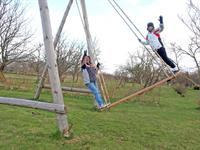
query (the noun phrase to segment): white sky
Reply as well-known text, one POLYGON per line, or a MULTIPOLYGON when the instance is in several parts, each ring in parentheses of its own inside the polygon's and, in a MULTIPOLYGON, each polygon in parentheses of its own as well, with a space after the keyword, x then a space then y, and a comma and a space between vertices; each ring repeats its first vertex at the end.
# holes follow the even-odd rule
MULTIPOLYGON (((141 46, 137 39, 131 32, 123 21, 109 4, 107 0, 85 0, 88 14, 89 24, 91 34, 93 38, 95 37, 98 39, 101 52, 101 61, 104 65, 105 71, 112 72, 118 65, 125 64, 128 58, 128 53, 136 52, 137 48, 141 46)), ((187 0, 116 0, 144 35, 147 33, 146 28, 146 24, 149 22, 154 22, 155 27, 159 25, 158 18, 161 14, 164 18, 165 29, 161 35, 165 42, 167 44, 171 42, 175 42, 181 45, 186 44, 189 38, 189 34, 188 30, 181 22, 176 15, 182 15, 186 16, 187 12, 186 5, 187 0)), ((66 22, 64 29, 65 34, 71 39, 77 39, 81 41, 85 41, 85 36, 83 28, 78 13, 77 8, 74 2, 66 22)), ((55 35, 68 3, 68 0, 48 0, 52 25, 53 34, 55 35)), ((42 35, 39 11, 38 4, 37 0, 25 0, 25 3, 27 3, 29 10, 27 15, 31 18, 32 23, 31 25, 37 36, 38 34, 37 40, 40 40, 42 43, 42 35)), ((192 63, 181 63, 182 68, 189 68, 193 66, 192 63)), ((168 50, 169 57, 173 58, 173 57, 168 50)))

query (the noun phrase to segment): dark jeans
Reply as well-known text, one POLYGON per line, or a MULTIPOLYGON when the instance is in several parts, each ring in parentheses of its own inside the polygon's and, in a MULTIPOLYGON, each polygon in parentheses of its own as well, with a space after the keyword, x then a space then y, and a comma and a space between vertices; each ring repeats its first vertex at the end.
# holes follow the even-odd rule
POLYGON ((170 58, 169 59, 167 55, 164 47, 162 47, 158 49, 157 52, 167 65, 168 65, 172 68, 175 68, 175 64, 172 62, 170 58))

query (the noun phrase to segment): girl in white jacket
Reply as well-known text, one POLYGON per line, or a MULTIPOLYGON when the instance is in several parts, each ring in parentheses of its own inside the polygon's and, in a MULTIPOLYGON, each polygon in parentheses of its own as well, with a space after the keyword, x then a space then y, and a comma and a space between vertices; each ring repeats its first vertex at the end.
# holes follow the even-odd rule
POLYGON ((160 32, 162 32, 164 28, 163 22, 163 18, 161 15, 159 18, 160 24, 159 28, 155 29, 154 26, 155 25, 151 22, 147 24, 147 27, 148 33, 146 37, 146 41, 142 41, 139 39, 138 39, 140 43, 144 44, 145 45, 150 45, 152 49, 157 51, 157 52, 166 64, 169 65, 174 73, 178 72, 178 68, 176 66, 168 56, 167 56, 165 48, 161 40, 160 36, 160 32))

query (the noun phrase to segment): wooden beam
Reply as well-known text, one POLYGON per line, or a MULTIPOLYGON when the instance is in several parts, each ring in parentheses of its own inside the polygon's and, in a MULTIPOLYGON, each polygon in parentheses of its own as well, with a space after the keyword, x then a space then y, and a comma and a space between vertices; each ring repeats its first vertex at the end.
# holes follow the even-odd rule
POLYGON ((150 86, 140 90, 132 94, 117 101, 109 105, 108 108, 111 108, 115 106, 124 102, 126 102, 133 98, 134 97, 142 94, 148 92, 153 89, 160 86, 166 82, 173 79, 179 74, 181 73, 179 72, 178 74, 177 72, 175 76, 173 75, 156 83, 150 86))
MULTIPOLYGON (((90 95, 91 91, 89 90, 84 88, 80 88, 66 87, 62 87, 60 88, 64 91, 74 92, 85 93, 89 93, 90 95)), ((43 88, 51 89, 49 88, 51 88, 50 85, 44 85, 43 88)))
POLYGON ((65 114, 65 107, 64 105, 51 103, 43 102, 28 100, 24 99, 14 98, 0 97, 0 104, 12 105, 16 106, 25 107, 37 109, 40 109, 49 111, 58 113, 63 114, 65 114))

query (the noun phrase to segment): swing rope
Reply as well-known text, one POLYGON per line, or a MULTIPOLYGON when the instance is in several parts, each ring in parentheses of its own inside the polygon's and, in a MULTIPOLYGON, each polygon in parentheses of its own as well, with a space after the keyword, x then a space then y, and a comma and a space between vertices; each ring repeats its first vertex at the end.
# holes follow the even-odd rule
MULTIPOLYGON (((144 36, 133 22, 123 10, 115 0, 113 0, 114 4, 110 1, 112 0, 108 0, 109 4, 114 8, 117 13, 129 28, 132 32, 137 38, 138 40, 139 38, 139 36, 134 31, 125 19, 120 13, 114 5, 115 4, 118 8, 128 20, 140 34, 144 39, 144 36)), ((159 58, 161 62, 164 66, 165 67, 174 75, 174 73, 170 70, 169 66, 165 63, 158 53, 154 50, 153 51, 158 58, 159 58)), ((144 47, 148 52, 154 59, 160 67, 160 64, 155 57, 144 44, 142 44, 144 47)), ((163 67, 162 69, 163 71, 168 78, 169 76, 165 71, 163 67)))
MULTIPOLYGON (((137 27, 133 22, 123 10, 115 0, 112 1, 115 3, 115 4, 120 10, 128 20, 135 28, 138 32, 139 34, 140 32, 140 34, 144 39, 145 37, 140 31, 137 27)), ((109 1, 110 1, 111 0, 109 0, 109 1)))
POLYGON ((115 10, 121 18, 129 28, 134 35, 139 39, 138 35, 136 33, 131 27, 125 19, 120 13, 114 5, 110 0, 107 1, 110 3, 110 4, 115 10))

